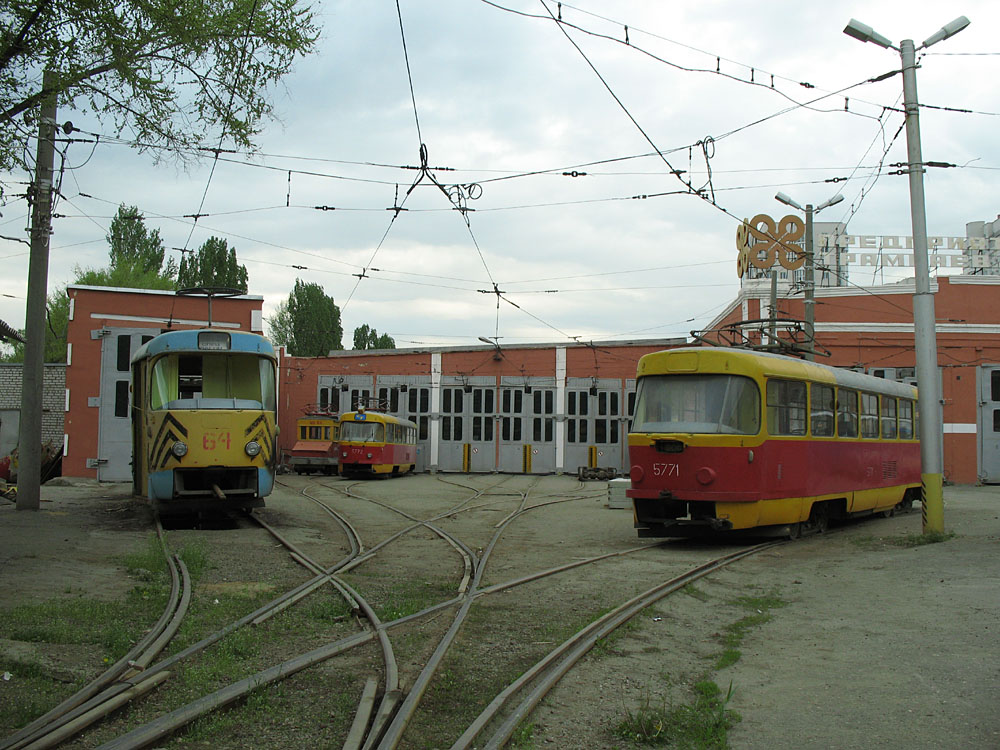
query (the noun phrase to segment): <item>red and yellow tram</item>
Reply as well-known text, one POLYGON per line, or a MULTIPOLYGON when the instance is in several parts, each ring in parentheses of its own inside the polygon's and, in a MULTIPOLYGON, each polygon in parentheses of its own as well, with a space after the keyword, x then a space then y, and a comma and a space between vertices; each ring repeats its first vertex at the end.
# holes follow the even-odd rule
POLYGON ((417 428, 413 422, 360 407, 355 411, 341 414, 339 425, 339 464, 341 476, 353 476, 395 475, 413 471, 415 467, 417 428))
POLYGON ((296 440, 289 454, 287 461, 289 468, 299 474, 318 472, 326 474, 336 474, 339 454, 338 444, 339 418, 335 413, 321 411, 307 411, 304 416, 298 419, 296 425, 296 440))
POLYGON ((645 355, 639 362, 635 413, 629 435, 631 489, 636 525, 640 537, 691 536, 707 531, 728 531, 787 526, 793 537, 805 530, 824 530, 831 519, 893 510, 920 497, 920 456, 916 422, 916 387, 780 355, 725 348, 683 348, 645 355))

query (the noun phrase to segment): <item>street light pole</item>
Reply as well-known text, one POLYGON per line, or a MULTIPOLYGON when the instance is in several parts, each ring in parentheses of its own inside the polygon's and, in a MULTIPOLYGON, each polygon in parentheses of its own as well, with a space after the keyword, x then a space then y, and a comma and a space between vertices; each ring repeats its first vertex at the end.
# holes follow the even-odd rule
MULTIPOLYGON (((859 40, 898 50, 901 56, 902 67, 912 234, 914 251, 915 291, 913 300, 917 382, 918 386, 919 434, 921 444, 923 529, 924 533, 943 532, 943 426, 936 342, 936 326, 933 295, 930 285, 922 159, 919 124, 919 108, 916 83, 915 45, 911 39, 902 40, 898 49, 887 39, 869 27, 852 18, 843 32, 859 40)), ((966 16, 959 16, 922 43, 921 50, 958 33, 970 24, 966 16)))
POLYGON ((922 467, 922 524, 924 532, 943 532, 943 415, 940 400, 934 298, 930 285, 923 176, 923 167, 918 115, 919 111, 916 82, 915 48, 912 40, 906 39, 899 44, 902 62, 912 234, 914 250, 915 290, 913 299, 918 401, 922 467))
POLYGON ((814 214, 830 206, 837 204, 844 199, 842 194, 836 195, 814 208, 812 204, 806 204, 804 207, 782 192, 775 194, 776 200, 804 212, 805 216, 805 263, 804 270, 805 296, 804 303, 806 331, 809 339, 808 350, 805 358, 812 362, 815 358, 815 273, 814 252, 813 219, 814 214))

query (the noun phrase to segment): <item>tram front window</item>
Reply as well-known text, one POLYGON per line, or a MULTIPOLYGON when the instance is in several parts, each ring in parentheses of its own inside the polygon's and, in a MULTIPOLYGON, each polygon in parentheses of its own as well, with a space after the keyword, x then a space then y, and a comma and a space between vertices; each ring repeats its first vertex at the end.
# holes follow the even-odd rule
POLYGON ((653 375, 640 378, 631 432, 757 434, 760 428, 760 393, 756 384, 749 377, 707 374, 703 375, 653 375))
POLYGON ((271 361, 254 355, 214 354, 172 354, 161 357, 153 365, 150 388, 150 404, 153 409, 211 409, 234 408, 275 410, 275 371, 271 361))
POLYGON ((382 423, 370 422, 343 422, 341 426, 339 438, 341 442, 383 442, 384 438, 384 431, 382 423))

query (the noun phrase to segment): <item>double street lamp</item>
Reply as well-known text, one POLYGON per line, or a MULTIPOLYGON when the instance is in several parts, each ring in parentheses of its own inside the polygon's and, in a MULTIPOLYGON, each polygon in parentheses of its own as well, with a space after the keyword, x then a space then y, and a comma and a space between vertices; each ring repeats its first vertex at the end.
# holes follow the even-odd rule
MULTIPOLYGON (((937 356, 934 301, 930 286, 923 176, 924 169, 921 151, 916 80, 915 46, 913 40, 903 39, 898 47, 866 25, 852 18, 843 32, 855 39, 898 51, 901 55, 907 148, 915 277, 914 310, 914 330, 920 425, 923 495, 923 532, 943 532, 942 448, 943 440, 943 426, 937 356)), ((971 22, 964 16, 960 16, 922 42, 921 50, 961 32, 971 22)))
POLYGON ((804 302, 806 331, 808 338, 808 351, 806 355, 807 359, 814 360, 815 356, 815 276, 814 253, 813 218, 814 214, 843 200, 843 195, 839 193, 814 208, 812 204, 801 205, 784 193, 778 192, 774 197, 780 202, 804 212, 805 216, 805 268, 804 272, 805 294, 804 302))

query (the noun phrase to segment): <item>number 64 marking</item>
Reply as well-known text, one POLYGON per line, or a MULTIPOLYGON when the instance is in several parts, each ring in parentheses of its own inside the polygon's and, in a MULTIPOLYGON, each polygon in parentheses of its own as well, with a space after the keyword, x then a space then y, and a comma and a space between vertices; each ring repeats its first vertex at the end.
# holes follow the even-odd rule
POLYGON ((214 450, 219 444, 220 448, 223 444, 228 451, 230 447, 231 440, 229 431, 222 431, 215 434, 205 433, 203 436, 203 449, 208 450, 214 450))
POLYGON ((652 468, 654 476, 679 476, 679 464, 675 463, 654 463, 652 468))

